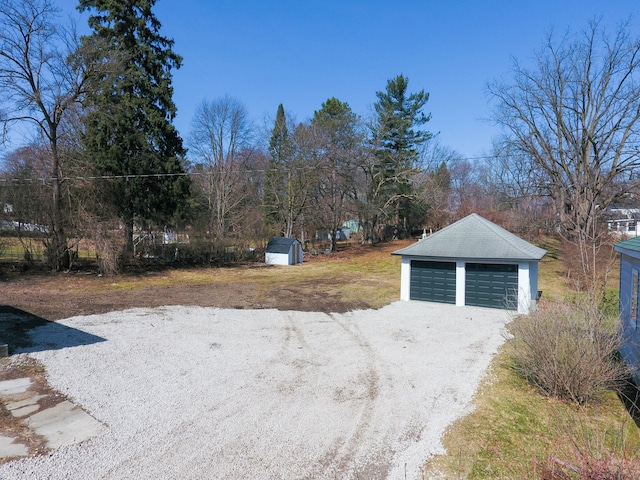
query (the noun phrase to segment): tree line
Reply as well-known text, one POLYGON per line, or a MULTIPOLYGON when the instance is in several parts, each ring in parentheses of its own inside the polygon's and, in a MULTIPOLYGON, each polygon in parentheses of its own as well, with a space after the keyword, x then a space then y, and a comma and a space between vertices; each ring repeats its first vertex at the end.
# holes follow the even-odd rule
POLYGON ((622 23, 611 36, 596 20, 580 32, 559 37, 550 33, 532 66, 514 62, 511 78, 486 85, 494 106, 491 119, 503 127, 504 136, 495 139, 492 151, 482 158, 466 159, 450 148, 442 146, 427 127, 431 116, 425 112, 430 95, 422 89, 410 90, 408 77, 397 74, 375 93, 373 113, 366 119, 352 111, 347 101, 329 97, 307 121, 299 122, 280 104, 271 125, 261 130, 252 124, 242 101, 227 95, 199 103, 188 135, 183 140, 172 124, 177 111, 173 100, 172 74, 183 63, 153 12, 154 1, 79 0, 77 10, 89 13, 90 34, 79 37, 72 25, 62 23, 51 0, 6 0, 0 7, 0 110, 3 138, 15 128, 31 132, 24 144, 11 151, 4 160, 0 185, 3 218, 40 226, 48 264, 54 271, 68 268, 79 237, 93 241, 104 269, 115 271, 134 253, 134 240, 142 232, 181 228, 212 244, 244 243, 257 245, 274 235, 295 236, 304 241, 323 230, 335 251, 338 232, 346 220, 358 226, 363 243, 410 237, 439 229, 474 211, 532 239, 541 231, 558 235, 578 250, 584 275, 594 277, 596 252, 607 240, 605 221, 608 207, 619 202, 634 202, 638 184, 640 93, 637 75, 639 41, 630 37, 630 22, 622 23))

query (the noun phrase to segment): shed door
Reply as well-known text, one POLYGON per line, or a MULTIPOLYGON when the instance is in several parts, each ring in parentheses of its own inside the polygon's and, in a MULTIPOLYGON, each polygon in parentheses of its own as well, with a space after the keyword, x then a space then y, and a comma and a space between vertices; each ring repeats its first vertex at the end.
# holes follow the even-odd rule
POLYGON ((440 262, 420 261, 412 260, 411 264, 410 287, 410 299, 443 303, 455 304, 456 300, 456 266, 455 262, 440 262))
POLYGON ((517 309, 518 287, 518 266, 513 264, 490 264, 466 263, 466 272, 465 305, 498 308, 517 309))

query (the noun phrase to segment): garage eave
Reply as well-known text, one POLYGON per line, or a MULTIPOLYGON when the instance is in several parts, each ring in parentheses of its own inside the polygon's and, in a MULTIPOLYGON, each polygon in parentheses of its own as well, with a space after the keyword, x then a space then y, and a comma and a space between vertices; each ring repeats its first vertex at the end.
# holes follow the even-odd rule
POLYGON ((527 263, 533 260, 530 258, 508 258, 502 257, 498 258, 486 257, 452 257, 432 256, 412 255, 408 255, 397 252, 392 252, 392 255, 399 256, 405 259, 412 260, 430 261, 449 262, 477 263, 506 264, 527 263))

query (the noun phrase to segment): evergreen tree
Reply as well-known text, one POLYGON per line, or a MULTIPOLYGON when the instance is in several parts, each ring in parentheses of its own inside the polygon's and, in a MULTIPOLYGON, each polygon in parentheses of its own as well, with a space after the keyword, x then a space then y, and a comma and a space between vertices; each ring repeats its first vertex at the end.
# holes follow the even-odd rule
POLYGON ((89 25, 93 30, 92 36, 82 38, 85 43, 106 45, 101 61, 117 57, 119 67, 96 81, 86 103, 84 146, 94 165, 98 175, 117 177, 105 182, 104 201, 114 206, 123 224, 126 237, 125 254, 132 255, 134 222, 141 226, 163 226, 170 222, 188 195, 189 181, 185 174, 181 158, 185 153, 181 139, 172 123, 177 111, 172 99, 172 69, 181 67, 182 58, 172 51, 173 42, 159 34, 161 25, 152 12, 155 0, 80 0, 78 8, 81 12, 90 11, 89 25))
POLYGON ((295 229, 303 236, 305 211, 308 207, 312 192, 313 166, 310 162, 313 152, 309 145, 310 141, 309 129, 305 125, 299 124, 291 128, 286 118, 283 106, 279 105, 268 149, 269 160, 265 178, 263 194, 263 211, 268 229, 267 233, 292 237, 295 229))
POLYGON ((267 226, 272 230, 281 232, 284 221, 283 209, 282 206, 286 195, 285 182, 286 168, 292 154, 292 146, 287 125, 283 104, 279 104, 268 150, 270 157, 267 171, 265 174, 265 183, 263 195, 263 211, 267 226))
POLYGON ((410 211, 413 195, 411 179, 415 174, 419 156, 418 147, 432 137, 430 133, 419 128, 431 119, 421 111, 428 100, 429 95, 422 90, 412 94, 408 94, 408 78, 400 75, 388 81, 386 91, 376 93, 378 100, 374 105, 377 116, 373 134, 373 145, 376 162, 372 188, 375 204, 386 222, 392 221, 394 237, 404 237, 411 232, 406 220, 410 211))

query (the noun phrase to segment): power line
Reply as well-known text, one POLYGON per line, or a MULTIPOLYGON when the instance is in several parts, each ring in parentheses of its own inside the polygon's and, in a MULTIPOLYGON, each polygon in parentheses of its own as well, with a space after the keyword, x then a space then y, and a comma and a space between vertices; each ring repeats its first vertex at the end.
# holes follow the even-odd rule
MULTIPOLYGON (((106 179, 104 180, 117 179, 153 178, 187 176, 198 173, 192 173, 186 172, 184 173, 177 173, 171 174, 167 173, 163 174, 147 174, 125 175, 111 175, 89 176, 74 176, 60 177, 58 181, 80 180, 84 181, 106 179)), ((46 184, 54 181, 58 178, 56 177, 21 178, 16 177, 12 178, 0 178, 0 183, 41 183, 46 184)))
MULTIPOLYGON (((207 171, 190 171, 192 172, 169 173, 141 174, 103 175, 90 175, 84 176, 80 175, 59 177, 59 181, 63 182, 73 180, 81 181, 130 179, 153 178, 165 178, 189 176, 208 176, 215 175, 217 172, 207 171)), ((14 177, 10 178, 0 178, 0 183, 39 183, 46 184, 55 181, 58 177, 35 177, 31 178, 25 177, 14 177)), ((308 165, 304 166, 296 165, 287 169, 293 171, 309 170, 316 171, 326 169, 330 169, 330 167, 325 168, 314 165, 308 165)), ((270 171, 277 172, 277 169, 261 168, 238 168, 237 171, 241 171, 247 173, 266 173, 270 171)), ((488 160, 496 157, 494 156, 476 156, 455 159, 463 161, 488 160)))

